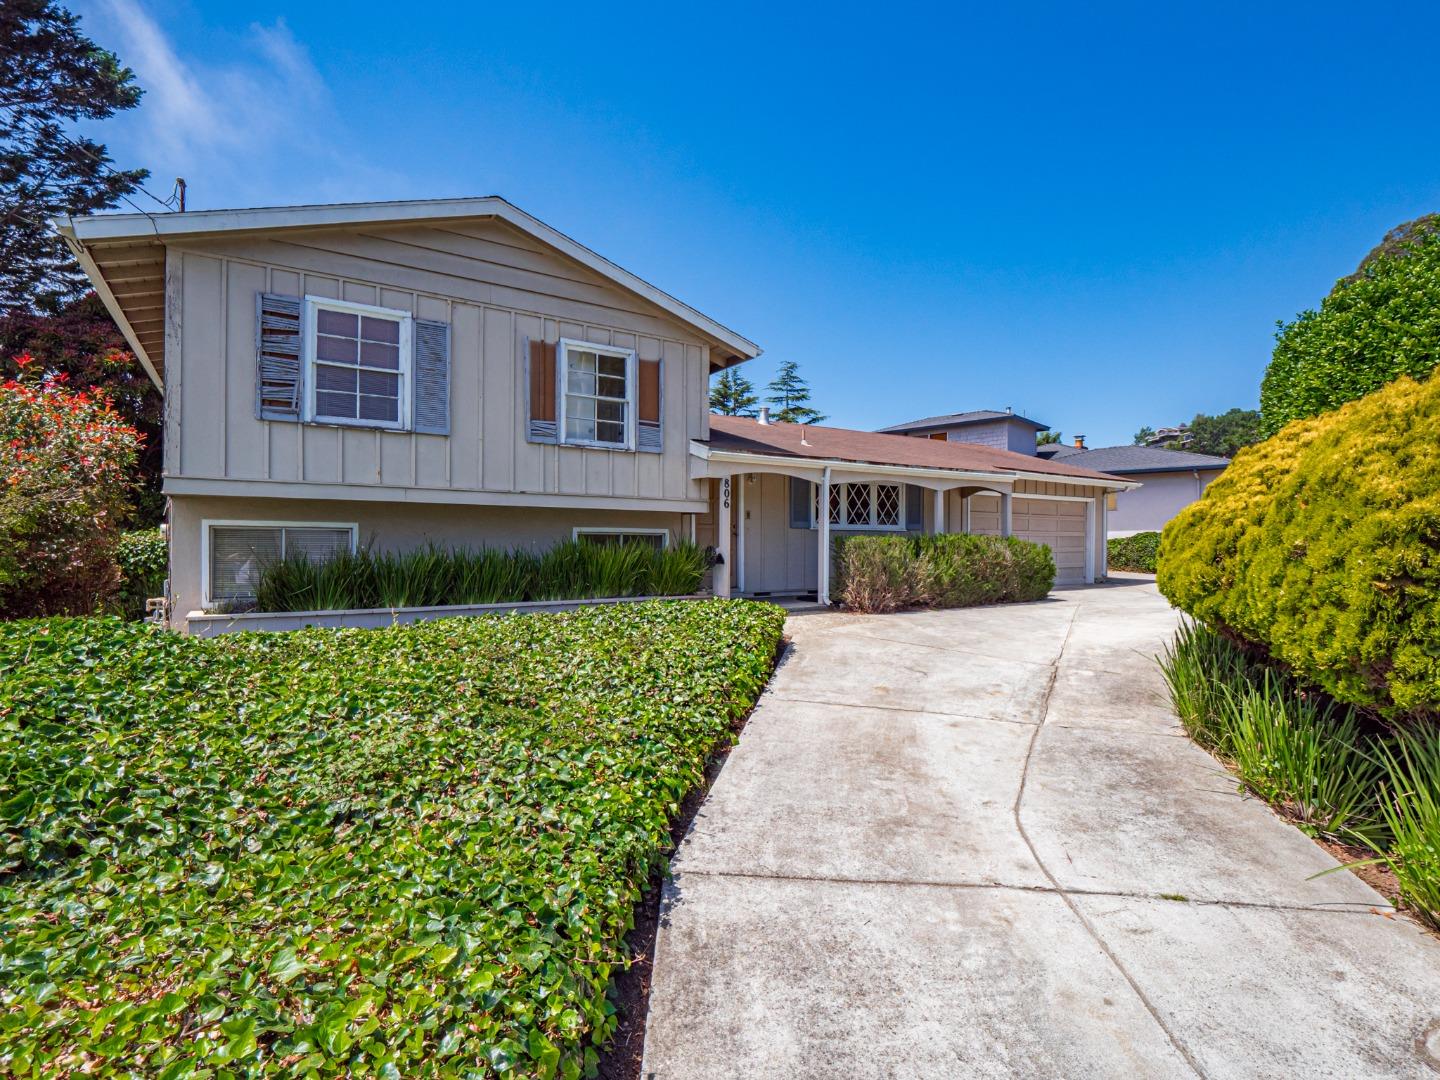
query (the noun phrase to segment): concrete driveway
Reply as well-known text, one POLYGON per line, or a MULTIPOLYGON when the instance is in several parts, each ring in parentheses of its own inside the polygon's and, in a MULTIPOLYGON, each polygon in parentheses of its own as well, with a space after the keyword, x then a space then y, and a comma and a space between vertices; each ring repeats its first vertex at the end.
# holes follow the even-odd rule
POLYGON ((1258 802, 1241 798, 1216 762, 1185 739, 1169 710, 1153 658, 1177 621, 1151 583, 1134 578, 1091 589, 1064 590, 1037 604, 876 617, 823 613, 791 617, 793 646, 677 854, 657 945, 643 1072, 656 1080, 840 1077, 1431 1077, 1440 1071, 1440 941, 1390 911, 1381 897, 1347 872, 1310 880, 1334 860, 1258 802))

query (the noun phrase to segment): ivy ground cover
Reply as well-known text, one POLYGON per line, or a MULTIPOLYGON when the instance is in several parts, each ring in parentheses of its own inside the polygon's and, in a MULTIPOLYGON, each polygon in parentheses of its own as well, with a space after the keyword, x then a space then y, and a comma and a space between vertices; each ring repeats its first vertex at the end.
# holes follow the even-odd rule
POLYGON ((198 640, 108 618, 0 623, 0 1073, 24 1076, 564 1076, 589 1074, 616 1020, 605 993, 637 900, 667 845, 669 820, 768 679, 782 630, 781 610, 736 600, 598 607, 562 614, 449 620, 377 631, 311 631, 198 640))

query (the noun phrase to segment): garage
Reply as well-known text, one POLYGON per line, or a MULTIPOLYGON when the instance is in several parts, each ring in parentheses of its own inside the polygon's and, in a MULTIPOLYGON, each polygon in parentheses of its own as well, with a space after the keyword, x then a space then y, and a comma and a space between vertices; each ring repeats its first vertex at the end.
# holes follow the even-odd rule
MULTIPOLYGON (((1077 498, 1036 498, 1017 494, 1011 501, 1011 534, 1020 539, 1044 544, 1050 547, 1057 566, 1056 584, 1083 584, 1086 579, 1086 511, 1088 500, 1077 498)), ((973 532, 994 535, 1001 535, 1001 500, 997 495, 978 494, 970 499, 970 528, 973 532)))
POLYGON ((1086 550, 1086 504, 1081 502, 1032 499, 1016 496, 1012 504, 1012 534, 1018 538, 1050 546, 1057 568, 1056 584, 1079 584, 1085 582, 1086 550))

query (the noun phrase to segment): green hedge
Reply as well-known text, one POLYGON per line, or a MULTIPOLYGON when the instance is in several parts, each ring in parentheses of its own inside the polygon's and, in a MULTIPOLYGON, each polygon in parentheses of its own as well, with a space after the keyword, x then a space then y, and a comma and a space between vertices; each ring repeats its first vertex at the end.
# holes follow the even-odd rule
POLYGON ((1108 565, 1110 569, 1155 574, 1160 538, 1160 532, 1139 532, 1130 536, 1112 538, 1107 541, 1108 565))
POLYGON ((1053 586, 1056 569, 1049 547, 1013 538, 965 534, 901 536, 853 535, 836 541, 837 596, 851 610, 879 613, 920 606, 944 608, 1044 598, 1053 586))
POLYGON ((168 546, 161 529, 157 528, 130 532, 121 535, 116 548, 116 560, 120 567, 121 579, 116 604, 119 613, 128 619, 142 619, 145 615, 145 603, 147 599, 161 595, 168 570, 168 546))
POLYGON ((1157 581, 1166 598, 1202 621, 1262 646, 1304 681, 1345 702, 1392 714, 1440 711, 1440 469, 1435 462, 1440 439, 1440 378, 1421 383, 1405 378, 1325 416, 1293 423, 1265 442, 1243 451, 1203 495, 1168 524, 1161 540, 1157 581))
POLYGON ((676 808, 769 678, 784 618, 772 605, 718 600, 624 605, 561 614, 455 619, 389 629, 233 635, 207 642, 116 619, 28 621, 0 625, 0 1073, 28 1077, 93 1076, 578 1076, 592 1071, 616 1018, 605 994, 637 901, 664 853, 676 808))
POLYGON ((268 612, 383 608, 638 596, 674 596, 698 593, 708 564, 704 551, 688 541, 661 548, 641 542, 609 544, 580 540, 564 542, 543 553, 496 549, 447 549, 431 545, 398 554, 363 550, 318 563, 299 556, 273 563, 262 571, 253 607, 268 612))
POLYGON ((1288 421, 1315 416, 1372 392, 1402 375, 1424 378, 1440 363, 1440 233, 1431 221, 1412 231, 1404 241, 1371 258, 1356 276, 1340 283, 1316 311, 1306 311, 1281 328, 1261 389, 1262 426, 1266 435, 1274 434, 1288 421))

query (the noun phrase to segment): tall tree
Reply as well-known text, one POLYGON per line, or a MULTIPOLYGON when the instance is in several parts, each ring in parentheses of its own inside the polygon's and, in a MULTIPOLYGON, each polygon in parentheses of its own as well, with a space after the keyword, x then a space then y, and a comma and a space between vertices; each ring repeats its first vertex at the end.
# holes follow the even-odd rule
POLYGON ((1147 425, 1137 431, 1133 439, 1133 444, 1139 446, 1146 445, 1150 439, 1154 437, 1156 433, 1154 428, 1147 425))
POLYGON ((1037 431, 1036 436, 1036 442, 1037 446, 1051 445, 1060 443, 1063 437, 1062 432, 1055 430, 1048 431, 1037 431))
POLYGON ((1264 438, 1260 412, 1233 408, 1220 415, 1197 414, 1189 425, 1190 441, 1182 448, 1188 452, 1231 457, 1242 448, 1259 442, 1264 438))
POLYGON ((104 145, 65 130, 65 125, 84 120, 99 120, 135 106, 141 97, 132 72, 81 32, 78 17, 49 0, 4 0, 0 5, 0 206, 5 209, 0 231, 0 313, 21 310, 53 311, 85 291, 85 279, 61 240, 48 226, 48 218, 61 213, 86 213, 112 207, 139 187, 147 170, 115 170, 104 145))
POLYGON ((766 399, 769 404, 776 406, 775 421, 786 423, 819 423, 827 417, 808 405, 811 395, 807 382, 798 374, 798 363, 786 360, 781 363, 775 377, 767 386, 768 395, 766 399))
POLYGON ((710 393, 710 410, 715 413, 731 416, 754 417, 759 399, 751 382, 733 366, 721 372, 712 386, 710 393))

